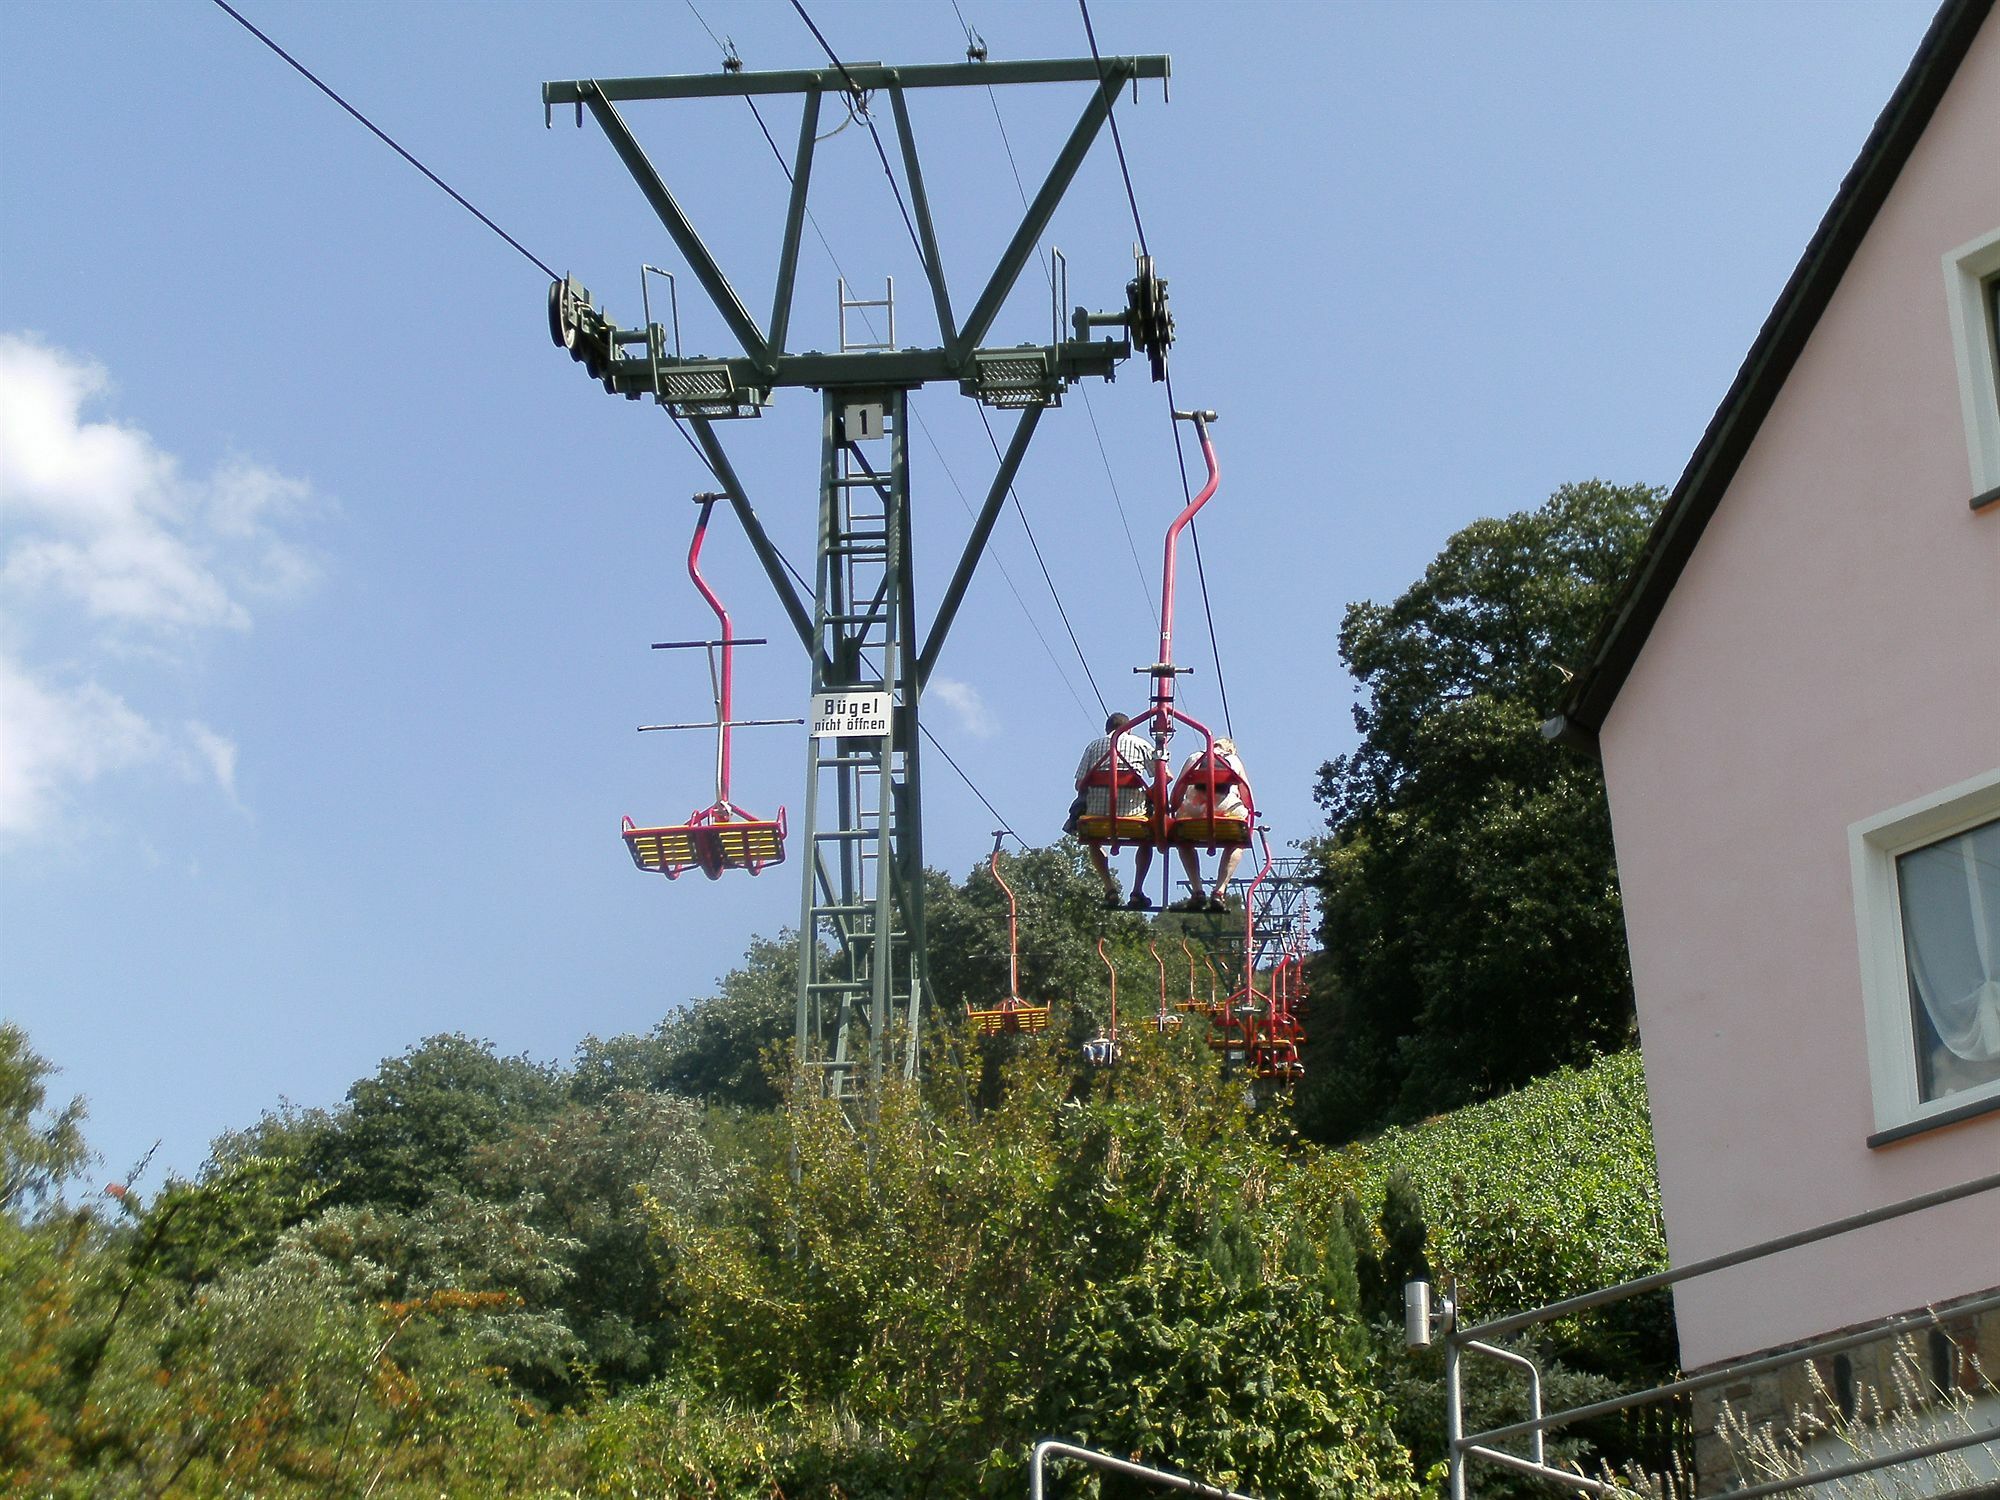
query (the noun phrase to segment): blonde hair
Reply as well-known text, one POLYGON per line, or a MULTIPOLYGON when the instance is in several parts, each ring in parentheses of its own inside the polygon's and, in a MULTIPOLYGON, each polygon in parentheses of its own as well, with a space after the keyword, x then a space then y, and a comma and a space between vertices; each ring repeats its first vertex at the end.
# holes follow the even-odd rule
POLYGON ((1233 756, 1236 752, 1236 746, 1232 739, 1226 738, 1218 738, 1213 741, 1214 752, 1227 756, 1233 756))

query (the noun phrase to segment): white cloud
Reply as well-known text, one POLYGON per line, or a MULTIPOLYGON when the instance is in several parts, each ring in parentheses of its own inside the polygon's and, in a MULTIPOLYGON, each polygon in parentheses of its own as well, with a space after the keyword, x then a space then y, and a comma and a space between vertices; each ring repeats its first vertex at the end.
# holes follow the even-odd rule
POLYGON ((938 699, 952 710, 960 728, 975 738, 990 738, 998 732, 997 722, 977 690, 971 684, 937 675, 925 687, 926 696, 938 699))
POLYGON ((178 461, 139 429, 84 418, 84 407, 105 397, 109 384, 103 368, 15 335, 0 335, 0 519, 8 531, 0 577, 12 597, 82 608, 88 619, 166 633, 249 626, 251 616, 241 596, 292 597, 313 581, 311 562, 275 528, 299 516, 311 499, 308 485, 239 459, 227 462, 204 481, 182 475, 178 461))
POLYGON ((166 748, 163 736, 125 702, 92 682, 69 690, 50 689, 33 679, 15 662, 0 655, 0 834, 19 835, 41 831, 59 810, 67 788, 89 784, 105 773, 159 758, 166 748))
POLYGON ((95 414, 112 392, 103 367, 29 338, 0 333, 0 651, 0 833, 21 834, 43 828, 73 792, 111 772, 157 762, 210 777, 233 801, 236 746, 228 736, 191 718, 170 731, 128 693, 160 689, 152 680, 122 691, 102 680, 136 652, 156 660, 188 653, 207 635, 248 631, 256 606, 298 597, 317 579, 314 559, 286 532, 316 507, 310 485, 249 461, 231 458, 205 477, 192 476, 144 431, 95 414))
POLYGON ((236 798, 235 773, 238 750, 235 742, 198 721, 190 720, 183 727, 188 742, 202 767, 211 775, 219 788, 234 802, 236 798))

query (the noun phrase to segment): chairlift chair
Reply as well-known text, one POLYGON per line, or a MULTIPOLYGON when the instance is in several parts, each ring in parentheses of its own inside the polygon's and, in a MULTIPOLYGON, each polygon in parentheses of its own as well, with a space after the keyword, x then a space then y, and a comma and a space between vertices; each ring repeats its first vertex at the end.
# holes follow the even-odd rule
POLYGON ((1147 946, 1155 962, 1159 977, 1158 1006, 1156 1017, 1156 1028, 1163 1033, 1180 1028, 1185 1018, 1171 1007, 1167 998, 1167 985, 1165 961, 1161 955, 1153 938, 1149 936, 1147 946))
POLYGON ((1085 1060, 1093 1066, 1106 1067, 1117 1061, 1120 1051, 1117 1036, 1117 970, 1107 951, 1107 938, 1100 936, 1096 944, 1098 955, 1107 968, 1109 981, 1109 1030, 1100 1029, 1098 1035, 1084 1043, 1085 1060))
POLYGON ((1196 981, 1196 952, 1185 937, 1179 939, 1179 944, 1186 958, 1188 967, 1188 992, 1186 1000, 1176 1002, 1177 1008, 1185 1012, 1213 1016, 1216 1004, 1213 962, 1207 960, 1206 952, 1201 955, 1202 959, 1209 962, 1211 977, 1210 996, 1206 1002, 1197 998, 1196 981))
POLYGON ((1078 816, 1077 837, 1117 852, 1127 845, 1198 847, 1210 851, 1251 845, 1256 812, 1245 796, 1242 814, 1218 814, 1215 810, 1232 788, 1247 794, 1248 788, 1214 751, 1215 733, 1175 703, 1175 681, 1187 669, 1173 665, 1173 627, 1178 538, 1185 528, 1216 493, 1221 475, 1207 424, 1217 419, 1212 411, 1174 412, 1175 417, 1195 425, 1208 473, 1206 483, 1169 524, 1164 540, 1159 653, 1153 665, 1133 669, 1151 677, 1154 689, 1147 709, 1130 722, 1150 724, 1154 748, 1149 776, 1134 771, 1117 756, 1117 735, 1112 736, 1102 764, 1087 769, 1080 787, 1105 792, 1109 813, 1078 816), (1204 753, 1176 783, 1171 776, 1169 746, 1176 724, 1201 734, 1204 753), (1203 786, 1209 811, 1186 817, 1173 812, 1182 797, 1195 786, 1203 786), (1119 792, 1144 788, 1147 808, 1143 814, 1118 814, 1119 792))
POLYGON ((1272 869, 1273 860, 1266 829, 1257 829, 1264 852, 1263 863, 1244 894, 1244 965, 1241 985, 1231 993, 1214 1018, 1216 1027, 1209 1044, 1222 1052, 1231 1067, 1242 1066, 1263 1077, 1260 1064, 1272 1039, 1268 1023, 1273 1011, 1273 991, 1258 985, 1255 933, 1255 899, 1257 891, 1272 869))
POLYGON ((712 722, 646 725, 641 730, 716 729, 716 797, 710 805, 692 812, 682 824, 638 827, 629 816, 622 820, 622 835, 636 868, 675 879, 693 867, 714 881, 726 870, 744 870, 753 875, 785 860, 786 810, 781 805, 775 818, 764 819, 735 805, 731 799, 731 740, 734 727, 801 723, 799 719, 736 720, 733 716, 733 652, 739 644, 763 644, 762 640, 738 642, 730 615, 699 570, 699 559, 712 509, 719 494, 696 495, 700 510, 688 556, 688 575, 719 621, 720 636, 716 640, 654 643, 653 649, 704 648, 708 654, 716 717, 712 722))
POLYGON ((1009 974, 1007 995, 997 1005, 983 1009, 967 1006, 968 1016, 977 1035, 986 1036, 1012 1032, 1038 1032, 1048 1028, 1052 1009, 1048 1003, 1035 1004, 1020 998, 1018 972, 1018 907, 1015 893, 1001 873, 999 858, 1005 830, 994 832, 994 847, 988 863, 993 875, 1007 897, 1009 912, 1008 935, 1009 974))

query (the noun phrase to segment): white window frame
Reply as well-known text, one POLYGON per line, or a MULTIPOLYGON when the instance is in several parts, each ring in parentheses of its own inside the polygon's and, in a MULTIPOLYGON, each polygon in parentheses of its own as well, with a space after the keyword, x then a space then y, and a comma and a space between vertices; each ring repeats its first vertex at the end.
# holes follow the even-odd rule
POLYGON ((1959 784, 1850 825, 1848 831, 1876 1132, 1908 1133, 1908 1128, 1941 1117, 1959 1118, 1968 1108, 2000 1103, 2000 1079, 1925 1102, 1919 1095, 1912 1006, 1896 863, 1898 856, 2000 817, 2000 767, 1959 784))
POLYGON ((2000 272, 2000 227, 1944 255, 1943 262, 1970 463, 1973 494, 1976 498, 2000 487, 2000 359, 1986 287, 2000 272))

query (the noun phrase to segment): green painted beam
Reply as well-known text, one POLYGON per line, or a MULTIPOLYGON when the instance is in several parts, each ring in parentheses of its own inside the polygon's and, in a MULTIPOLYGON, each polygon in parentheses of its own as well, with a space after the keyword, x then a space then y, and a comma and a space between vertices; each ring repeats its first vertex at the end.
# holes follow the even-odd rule
POLYGON ((615 108, 604 97, 592 96, 585 101, 693 272, 749 357, 760 364, 769 363, 770 351, 766 339, 615 108))
MULTIPOLYGON (((696 357, 681 361, 662 359, 657 367, 664 373, 686 365, 727 366, 739 389, 785 388, 890 387, 910 388, 934 381, 958 379, 964 373, 945 348, 827 353, 812 351, 780 356, 773 371, 746 357, 696 357)), ((1068 382, 1083 378, 1113 378, 1116 366, 1130 356, 1129 341, 1105 339, 1046 345, 1023 345, 1018 348, 1039 350, 1051 360, 1053 371, 1068 382)), ((607 373, 618 393, 654 394, 653 369, 648 357, 618 357, 607 366, 607 373)))
POLYGON ((890 93, 896 127, 910 190, 926 275, 931 288, 942 341, 948 347, 957 343, 957 335, 925 186, 902 87, 892 87, 890 93))
MULTIPOLYGON (((545 106, 589 101, 592 90, 613 101, 787 94, 823 90, 846 93, 849 79, 864 92, 888 87, 915 88, 1099 81, 1100 69, 1092 58, 904 66, 885 66, 878 63, 848 63, 845 77, 836 69, 679 75, 545 82, 541 88, 545 106)), ((1170 59, 1163 54, 1105 58, 1103 74, 1131 79, 1169 79, 1170 59)))
POLYGON ((955 364, 962 366, 989 330, 1109 114, 1116 92, 1125 80, 1118 59, 1107 61, 1100 86, 1092 91, 1089 102, 1027 211, 985 288, 949 349, 955 364))
POLYGON ((967 539, 959 562, 916 661, 915 679, 920 692, 927 683, 977 567, 1044 408, 1028 407, 1022 412, 982 508, 967 539))
POLYGON ((802 111, 801 125, 775 290, 773 311, 769 327, 768 342, 772 356, 782 356, 787 340, 794 293, 798 253, 806 208, 822 94, 818 91, 808 91, 802 111))

